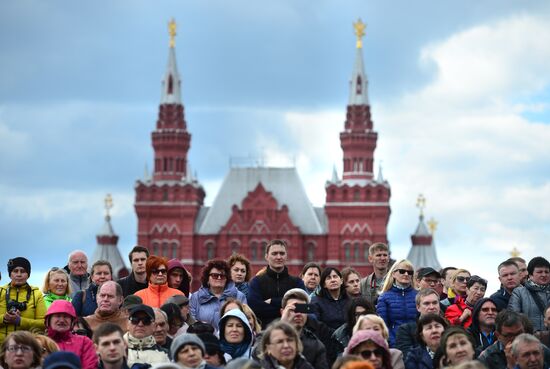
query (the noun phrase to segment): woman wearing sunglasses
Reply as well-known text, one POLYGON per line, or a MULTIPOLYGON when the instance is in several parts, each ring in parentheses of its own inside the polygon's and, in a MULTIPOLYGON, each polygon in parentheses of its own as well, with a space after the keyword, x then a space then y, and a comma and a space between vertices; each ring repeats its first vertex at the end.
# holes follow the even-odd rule
POLYGON ((47 309, 51 305, 53 301, 61 299, 62 300, 71 301, 71 286, 68 273, 64 269, 56 267, 52 267, 48 272, 45 277, 44 282, 42 289, 44 296, 44 301, 47 309))
POLYGON ((472 323, 472 313, 475 305, 480 299, 484 297, 487 286, 487 281, 479 276, 475 275, 468 279, 466 286, 466 296, 456 296, 453 304, 448 307, 445 312, 445 317, 452 325, 456 325, 468 328, 472 323))
POLYGON ((382 293, 379 298, 376 308, 378 315, 385 321, 389 331, 389 344, 392 348, 395 343, 395 337, 397 330, 401 324, 416 320, 417 315, 416 304, 415 300, 417 291, 413 288, 412 284, 414 273, 414 267, 410 261, 404 259, 395 263, 390 269, 388 273, 382 289, 382 293))
POLYGON ((417 322, 416 337, 418 344, 409 351, 405 360, 405 365, 406 369, 433 369, 433 359, 440 346, 442 334, 448 326, 448 322, 438 314, 429 313, 421 316, 417 322))
POLYGON ((353 334, 344 352, 344 355, 356 355, 371 363, 375 369, 393 369, 391 361, 391 355, 387 343, 379 332, 372 330, 359 330, 353 334))
POLYGON ((159 308, 165 303, 167 299, 175 295, 185 295, 179 290, 168 286, 168 261, 166 258, 152 255, 147 258, 146 267, 146 272, 148 283, 148 287, 145 289, 137 291, 134 295, 140 297, 144 304, 152 307, 159 308))
POLYGON ((190 313, 195 320, 211 324, 217 331, 220 318, 220 307, 230 297, 237 299, 243 303, 247 303, 245 295, 236 288, 231 278, 231 272, 228 264, 225 260, 219 259, 212 259, 203 267, 201 275, 201 281, 202 285, 199 290, 191 295, 189 304, 190 308, 190 313))
POLYGON ((461 296, 465 297, 467 288, 467 284, 471 276, 470 272, 464 269, 458 269, 451 273, 450 286, 447 292, 447 298, 441 301, 442 304, 446 306, 453 304, 457 296, 461 296))

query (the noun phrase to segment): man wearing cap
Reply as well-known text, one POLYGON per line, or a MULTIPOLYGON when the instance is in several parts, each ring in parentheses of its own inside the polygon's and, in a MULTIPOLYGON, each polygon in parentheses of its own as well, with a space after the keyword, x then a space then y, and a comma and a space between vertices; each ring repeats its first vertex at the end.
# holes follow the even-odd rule
POLYGON ((204 359, 204 357, 206 350, 205 346, 201 339, 195 334, 184 333, 173 340, 171 347, 170 352, 174 362, 185 368, 217 369, 215 367, 207 363, 204 359))
POLYGON ((58 351, 50 354, 45 358, 41 369, 82 369, 81 360, 77 355, 72 352, 66 351, 58 351))
POLYGON ((42 294, 38 287, 30 286, 27 282, 31 272, 31 265, 28 259, 21 257, 16 257, 8 261, 7 267, 9 276, 11 280, 8 284, 0 287, 0 343, 2 343, 8 334, 16 330, 29 330, 33 329, 44 330, 44 318, 46 309, 42 294))
POLYGON ((70 279, 71 285, 71 289, 73 292, 73 296, 77 292, 88 288, 90 281, 90 275, 87 270, 88 266, 88 260, 87 256, 83 251, 79 250, 74 250, 69 254, 67 267, 69 272, 70 279))
POLYGON ((441 278, 440 273, 434 269, 430 267, 425 267, 419 269, 416 274, 416 286, 418 290, 429 288, 436 290, 435 289, 441 278))
POLYGON ((128 345, 128 351, 127 362, 130 367, 136 363, 147 363, 151 365, 167 362, 170 362, 167 351, 158 345, 153 335, 155 327, 154 326, 155 315, 153 310, 149 305, 139 304, 131 307, 129 311, 128 330, 124 337, 128 345))
POLYGON ((117 281, 122 288, 124 297, 131 295, 140 290, 147 288, 148 286, 146 270, 146 262, 149 255, 149 250, 143 246, 135 245, 128 255, 131 267, 131 273, 127 276, 122 278, 117 281))
POLYGON ((87 316, 84 318, 87 322, 92 330, 93 332, 101 324, 107 322, 118 324, 125 333, 127 329, 128 314, 120 308, 123 301, 122 290, 119 284, 113 281, 105 282, 99 287, 97 297, 97 303, 98 307, 92 315, 87 316))

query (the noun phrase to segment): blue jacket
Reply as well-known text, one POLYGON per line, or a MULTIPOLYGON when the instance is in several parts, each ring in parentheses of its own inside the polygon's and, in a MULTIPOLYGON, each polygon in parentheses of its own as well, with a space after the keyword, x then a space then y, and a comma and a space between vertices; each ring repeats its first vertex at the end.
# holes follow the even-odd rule
POLYGON ((400 325, 404 323, 415 321, 417 317, 417 312, 415 299, 416 297, 417 291, 410 286, 404 289, 398 287, 394 285, 391 289, 381 294, 376 307, 377 313, 385 322, 389 331, 389 346, 394 348, 395 342, 396 332, 400 325))
POLYGON ((76 312, 77 316, 82 317, 94 314, 97 307, 97 302, 96 298, 98 290, 98 286, 94 283, 90 283, 89 287, 84 290, 76 292, 71 302, 76 312))
POLYGON ((496 305, 499 312, 504 309, 508 307, 509 300, 511 296, 503 286, 501 286, 501 288, 493 294, 490 297, 496 305))
POLYGON ((323 288, 311 299, 311 303, 313 306, 313 311, 318 320, 324 323, 331 328, 336 329, 346 322, 346 308, 350 299, 345 291, 342 291, 338 300, 333 299, 329 292, 323 288))
POLYGON ((210 292, 208 287, 202 287, 196 292, 192 294, 189 301, 190 313, 195 320, 204 322, 212 325, 216 330, 220 319, 220 310, 221 306, 226 299, 232 297, 246 304, 247 300, 245 296, 242 292, 238 291, 233 282, 229 282, 219 299, 210 292))
POLYGON ((424 345, 417 345, 412 348, 408 353, 405 359, 405 369, 433 369, 433 361, 424 345))

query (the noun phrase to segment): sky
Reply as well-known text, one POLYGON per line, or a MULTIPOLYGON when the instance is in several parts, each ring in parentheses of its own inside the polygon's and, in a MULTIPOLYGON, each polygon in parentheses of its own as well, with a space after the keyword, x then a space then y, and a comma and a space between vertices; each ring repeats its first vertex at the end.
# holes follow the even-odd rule
POLYGON ((516 246, 524 258, 550 255, 550 77, 550 3, 541 1, 367 1, 289 0, 267 1, 118 1, 99 4, 61 1, 0 1, 0 269, 7 282, 6 261, 13 256, 27 256, 32 262, 31 282, 41 286, 43 273, 51 266, 64 266, 69 251, 81 248, 91 255, 104 220, 104 195, 113 194, 112 225, 120 237, 119 247, 124 257, 135 243, 137 222, 133 206, 135 181, 152 165, 151 131, 155 128, 162 80, 168 57, 168 21, 174 17, 178 25, 176 51, 187 124, 192 136, 189 160, 211 204, 229 168, 230 158, 261 157, 271 166, 295 164, 313 205, 324 205, 324 182, 331 178, 333 166, 342 174, 339 132, 343 129, 349 82, 356 53, 352 23, 360 17, 367 25, 363 48, 374 127, 379 136, 374 161, 391 185, 391 215, 388 230, 393 259, 406 258, 418 220, 417 197, 421 192, 426 198, 425 217, 438 220, 435 242, 440 263, 465 268, 490 280, 488 291, 497 290, 496 267, 516 246))

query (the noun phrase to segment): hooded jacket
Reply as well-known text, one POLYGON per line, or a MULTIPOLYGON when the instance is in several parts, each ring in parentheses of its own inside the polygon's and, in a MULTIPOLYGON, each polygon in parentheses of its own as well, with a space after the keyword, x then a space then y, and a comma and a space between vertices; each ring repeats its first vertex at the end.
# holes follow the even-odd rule
POLYGON ((228 363, 232 360, 242 357, 247 358, 251 358, 252 348, 254 341, 254 337, 252 329, 249 324, 248 318, 246 316, 240 309, 232 309, 227 312, 219 321, 218 327, 220 340, 220 345, 227 363, 228 363), (231 318, 236 318, 243 324, 245 336, 241 344, 236 344, 228 343, 225 337, 225 323, 231 318))
POLYGON ((180 290, 168 287, 167 283, 160 285, 149 283, 149 286, 145 289, 140 290, 133 294, 139 297, 143 300, 143 304, 158 308, 164 304, 167 299, 175 295, 185 295, 180 290))
POLYGON ((371 341, 379 347, 384 350, 383 361, 383 369, 392 369, 392 363, 391 355, 389 350, 388 343, 384 339, 380 333, 376 331, 366 330, 359 330, 353 334, 347 346, 344 351, 344 355, 353 354, 354 349, 364 342, 371 341))
POLYGON ((247 300, 245 296, 242 292, 238 291, 233 282, 228 282, 222 294, 219 298, 211 293, 208 287, 203 286, 196 292, 191 295, 189 302, 190 314, 195 320, 205 322, 210 324, 216 328, 220 319, 220 307, 229 297, 234 298, 246 304, 247 300))
POLYGON ((76 335, 72 333, 72 328, 77 318, 77 316, 74 308, 70 302, 65 300, 55 300, 49 308, 45 316, 47 331, 48 336, 58 344, 60 351, 69 351, 74 353, 80 358, 82 365, 82 369, 97 369, 98 361, 93 342, 86 336, 76 335), (60 313, 70 315, 72 318, 71 328, 67 331, 61 332, 54 330, 49 324, 52 314, 58 314, 60 313))
POLYGON ((491 298, 482 298, 475 304, 472 315, 472 323, 468 329, 468 330, 474 339, 476 346, 475 348, 480 351, 484 350, 491 345, 496 341, 496 337, 494 337, 494 332, 495 328, 493 325, 493 330, 489 336, 487 336, 481 331, 479 323, 479 315, 481 311, 481 307, 488 301, 492 302, 497 306, 495 301, 491 298))
POLYGON ((0 287, 0 343, 2 343, 8 334, 17 330, 44 330, 44 317, 46 309, 42 294, 38 288, 27 284, 19 287, 10 287, 10 283, 0 287), (7 311, 7 300, 6 296, 9 289, 9 300, 17 302, 26 302, 27 308, 20 312, 20 320, 18 325, 4 323, 4 316, 7 311))
POLYGON ((550 303, 550 283, 544 286, 535 284, 530 279, 524 284, 526 285, 515 288, 510 299, 508 307, 511 310, 522 313, 528 316, 533 325, 534 331, 540 331, 545 330, 544 321, 544 312, 541 311, 535 301, 533 293, 538 296, 542 303, 542 305, 545 309, 550 303))

